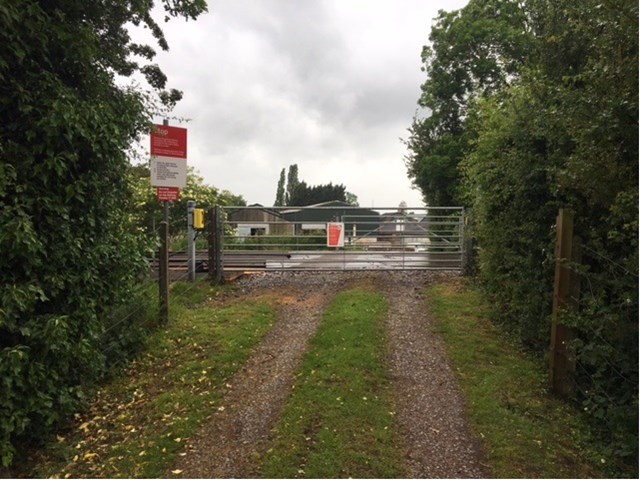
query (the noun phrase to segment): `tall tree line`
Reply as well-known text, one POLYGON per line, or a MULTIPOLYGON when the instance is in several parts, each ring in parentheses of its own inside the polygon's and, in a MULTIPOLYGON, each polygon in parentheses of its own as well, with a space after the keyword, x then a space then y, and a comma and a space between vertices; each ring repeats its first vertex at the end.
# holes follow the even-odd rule
POLYGON ((406 163, 408 174, 430 205, 463 204, 471 209, 473 233, 478 243, 478 277, 497 307, 496 319, 519 336, 525 345, 540 353, 548 349, 552 300, 554 220, 560 206, 575 211, 576 232, 583 240, 583 262, 572 267, 582 273, 583 287, 578 314, 566 314, 563 321, 573 326, 576 337, 572 344, 577 360, 575 401, 588 413, 611 443, 610 457, 616 464, 637 465, 638 335, 638 3, 630 0, 605 1, 471 0, 464 9, 439 13, 422 56, 427 77, 419 101, 424 113, 416 117, 408 131, 406 163))
POLYGON ((331 201, 341 201, 356 206, 358 205, 357 198, 353 193, 348 192, 343 184, 334 185, 333 183, 310 186, 304 181, 299 181, 298 164, 291 164, 288 170, 284 168, 281 171, 278 182, 274 206, 306 206, 331 201))

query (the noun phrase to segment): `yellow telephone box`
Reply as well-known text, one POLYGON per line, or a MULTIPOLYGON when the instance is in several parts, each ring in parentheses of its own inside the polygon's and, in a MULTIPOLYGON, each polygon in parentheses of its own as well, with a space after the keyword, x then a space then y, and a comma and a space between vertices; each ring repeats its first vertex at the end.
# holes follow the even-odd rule
POLYGON ((196 208, 193 212, 194 217, 193 220, 193 225, 194 229, 204 229, 205 227, 205 210, 196 208))

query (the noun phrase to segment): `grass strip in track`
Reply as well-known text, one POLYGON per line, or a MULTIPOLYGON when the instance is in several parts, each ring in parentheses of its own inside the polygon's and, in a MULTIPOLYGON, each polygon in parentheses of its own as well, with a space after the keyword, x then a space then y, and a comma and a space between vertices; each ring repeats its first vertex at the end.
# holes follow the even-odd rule
POLYGON ((291 396, 278 426, 273 447, 262 457, 261 476, 268 478, 403 478, 402 455, 398 448, 398 436, 394 429, 394 413, 384 360, 385 342, 382 322, 387 308, 386 301, 379 293, 365 289, 355 289, 339 293, 325 312, 323 320, 306 353, 291 396))
POLYGON ((539 359, 530 358, 505 338, 504 334, 490 322, 488 305, 478 290, 458 279, 430 287, 427 292, 430 310, 436 317, 438 330, 442 335, 466 398, 469 418, 472 427, 483 440, 492 478, 591 478, 604 476, 598 463, 604 461, 594 457, 587 424, 580 417, 580 412, 552 397, 547 391, 547 375, 539 359))
POLYGON ((167 327, 150 335, 146 351, 121 375, 102 387, 87 414, 81 415, 67 432, 62 432, 28 476, 51 477, 163 478, 177 456, 184 450, 187 438, 193 435, 223 397, 227 380, 240 369, 258 343, 275 322, 275 313, 270 305, 260 300, 219 306, 209 300, 218 290, 203 282, 195 284, 178 283, 173 286, 171 319, 167 327))

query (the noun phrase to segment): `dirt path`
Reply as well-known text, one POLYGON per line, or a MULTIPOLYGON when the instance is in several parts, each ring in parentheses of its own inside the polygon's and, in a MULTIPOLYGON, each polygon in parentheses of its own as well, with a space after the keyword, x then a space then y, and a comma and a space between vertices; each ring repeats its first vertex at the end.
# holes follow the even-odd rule
POLYGON ((299 365, 309 340, 316 331, 325 308, 337 292, 366 278, 373 283, 389 299, 390 307, 386 324, 390 345, 390 372, 398 406, 398 420, 408 449, 407 470, 410 477, 421 478, 484 477, 481 450, 468 431, 464 417, 464 406, 439 338, 433 334, 420 293, 425 284, 434 279, 434 274, 417 272, 353 272, 325 274, 290 273, 259 276, 242 283, 243 293, 257 295, 264 293, 281 298, 280 319, 245 366, 231 381, 221 406, 204 426, 198 436, 191 439, 187 452, 166 474, 172 478, 171 470, 182 470, 180 476, 190 478, 248 478, 256 476, 254 459, 268 448, 269 437, 292 388, 295 372, 299 365))

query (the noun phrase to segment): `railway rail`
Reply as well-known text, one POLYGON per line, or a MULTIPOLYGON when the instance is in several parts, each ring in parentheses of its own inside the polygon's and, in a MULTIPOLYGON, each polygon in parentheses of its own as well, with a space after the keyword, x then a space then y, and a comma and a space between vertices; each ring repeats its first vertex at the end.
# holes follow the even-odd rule
MULTIPOLYGON (((459 269, 461 253, 455 252, 415 252, 403 250, 384 250, 373 253, 369 252, 365 254, 351 251, 315 251, 274 251, 254 252, 231 251, 224 253, 223 268, 224 272, 287 270, 368 270, 373 269, 380 270, 403 269, 407 270, 427 268, 431 269, 454 270, 459 269)), ((185 251, 176 251, 169 254, 169 269, 173 271, 188 271, 188 257, 185 251)), ((209 262, 208 251, 196 251, 196 273, 209 272, 209 262)), ((153 258, 150 263, 154 270, 158 268, 158 258, 153 258)))

